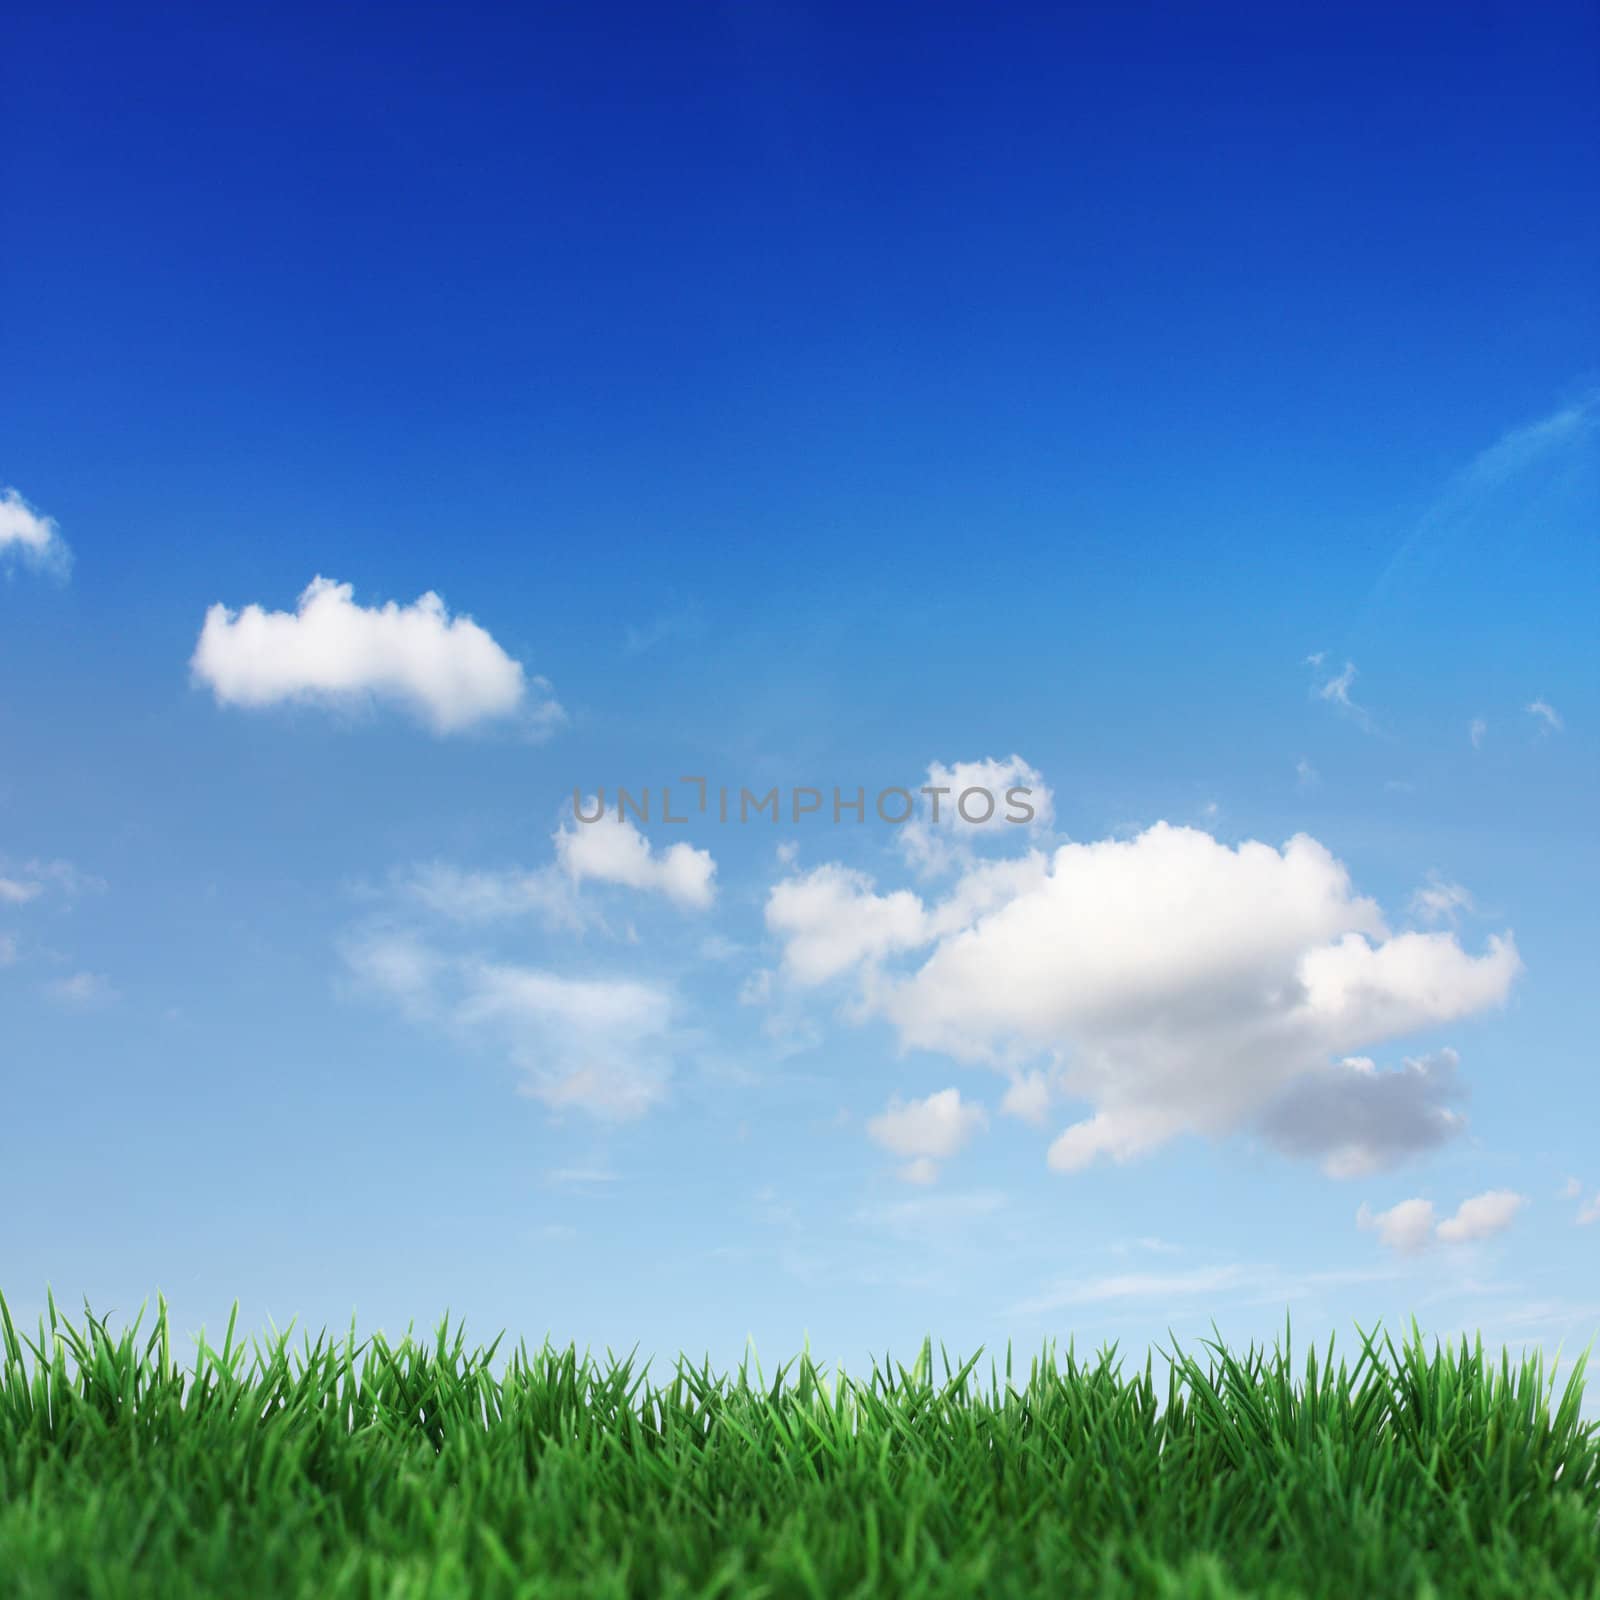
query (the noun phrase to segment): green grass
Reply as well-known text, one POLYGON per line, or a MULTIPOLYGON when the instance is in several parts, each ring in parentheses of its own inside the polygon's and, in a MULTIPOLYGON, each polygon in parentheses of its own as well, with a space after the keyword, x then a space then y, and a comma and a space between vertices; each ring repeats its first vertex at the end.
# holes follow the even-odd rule
POLYGON ((1125 1376, 1113 1350, 1085 1360, 935 1362, 927 1345, 909 1369, 890 1362, 863 1379, 826 1375, 806 1357, 766 1380, 749 1364, 727 1378, 684 1362, 656 1382, 632 1360, 594 1362, 570 1349, 474 1348, 447 1325, 433 1341, 279 1336, 241 1346, 234 1333, 179 1364, 164 1304, 147 1332, 50 1314, 32 1338, 18 1332, 0 1300, 0 1595, 12 1597, 481 1597, 983 1597, 1165 1597, 1169 1600, 1501 1596, 1509 1600, 1600 1600, 1600 1429, 1580 1420, 1582 1360, 1559 1397, 1537 1358, 1492 1361, 1478 1345, 1427 1349, 1415 1328, 1398 1349, 1387 1336, 1361 1335, 1353 1364, 1313 1349, 1297 1374, 1288 1343, 1238 1356, 1208 1342, 1202 1359, 1180 1350, 1159 1384, 1150 1365, 1125 1376))

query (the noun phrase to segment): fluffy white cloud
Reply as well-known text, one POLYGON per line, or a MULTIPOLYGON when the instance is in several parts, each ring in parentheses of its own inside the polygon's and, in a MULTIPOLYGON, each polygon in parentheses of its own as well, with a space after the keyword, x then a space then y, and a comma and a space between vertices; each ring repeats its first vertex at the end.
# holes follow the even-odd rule
POLYGON ((1358 1227, 1378 1231, 1382 1245, 1404 1254, 1415 1254, 1425 1249, 1432 1240, 1435 1224, 1434 1208, 1430 1201, 1417 1198, 1404 1201, 1385 1211, 1374 1213, 1363 1203, 1357 1213, 1358 1227))
POLYGON ((627 1121, 641 1116, 665 1098, 671 1073, 670 1044, 675 1005, 667 988, 633 979, 573 977, 533 967, 446 955, 408 934, 381 933, 347 941, 342 953, 348 973, 361 985, 399 1003, 411 1020, 431 1022, 501 1048, 523 1075, 523 1092, 555 1111, 578 1109, 603 1121, 627 1121))
POLYGON ((892 1098, 887 1110, 868 1121, 868 1135, 891 1152, 906 1156, 924 1156, 947 1159, 957 1153, 974 1131, 986 1126, 986 1116, 980 1105, 963 1104, 958 1087, 950 1087, 920 1100, 892 1098))
POLYGON ((630 820, 619 821, 610 814, 595 822, 553 832, 554 860, 538 868, 463 869, 444 862, 419 863, 401 874, 399 886, 406 897, 451 920, 466 923, 486 923, 535 914, 552 926, 580 928, 597 920, 577 892, 586 879, 662 895, 687 910, 704 910, 714 902, 716 863, 710 852, 680 842, 658 851, 630 820))
POLYGON ((657 851, 631 821, 606 812, 596 821, 562 828, 555 836, 557 855, 561 867, 575 884, 588 878, 662 894, 683 907, 705 910, 714 901, 716 864, 710 853, 681 841, 657 851))
POLYGON ((42 890, 42 886, 36 882, 22 881, 0 876, 0 904, 18 905, 25 904, 38 896, 42 890))
POLYGON ((926 911, 920 898, 906 889, 883 897, 875 893, 868 874, 832 863, 781 882, 770 891, 765 914, 767 928, 784 940, 784 965, 787 973, 804 986, 820 983, 865 962, 874 961, 894 951, 912 950, 927 941, 926 911))
MULTIPOLYGON (((1215 1135, 1258 1124, 1294 1083, 1377 1041, 1455 1019, 1503 1001, 1522 966, 1510 934, 1489 939, 1484 954, 1472 956, 1447 932, 1391 934, 1375 902, 1354 893, 1346 869, 1319 842, 1300 834, 1278 849, 1254 840, 1229 848, 1202 831, 1160 823, 1131 838, 1063 845, 1053 853, 977 867, 936 905, 904 890, 881 894, 864 874, 832 865, 778 883, 768 896, 767 927, 785 941, 783 970, 798 983, 815 983, 854 969, 861 985, 861 1011, 889 1018, 904 1045, 1016 1071, 1033 1055, 1056 1062, 1062 1092, 1091 1103, 1092 1115, 1064 1132, 1050 1149, 1051 1165, 1072 1171, 1103 1155, 1126 1160, 1184 1131, 1215 1135), (921 963, 908 972, 893 970, 890 959, 913 951, 921 963)), ((1340 1113, 1341 1144, 1315 1153, 1358 1166, 1362 1149, 1377 1164, 1408 1145, 1405 1130, 1374 1125, 1402 1113, 1430 1142, 1442 1127, 1433 1104, 1450 1074, 1420 1073, 1433 1098, 1379 1086, 1348 1070, 1319 1084, 1322 1101, 1345 1093, 1355 1103, 1340 1113)))
POLYGON ((524 669, 481 627, 466 616, 451 617, 439 596, 429 591, 410 605, 357 606, 351 586, 318 576, 300 596, 295 612, 270 612, 251 604, 236 614, 220 603, 209 608, 190 666, 196 681, 210 688, 219 704, 256 708, 295 700, 353 707, 375 700, 397 702, 441 735, 523 710, 532 728, 548 728, 563 715, 541 680, 533 680, 537 695, 531 706, 524 669))
POLYGON ((1525 1197, 1509 1190, 1495 1190, 1486 1192, 1463 1201, 1453 1216, 1440 1222, 1437 1231, 1439 1239, 1447 1243, 1473 1242, 1489 1237, 1506 1229, 1526 1203, 1525 1197))
POLYGON ((868 1135, 876 1142, 897 1155, 912 1158, 899 1174, 904 1181, 923 1184, 933 1183, 938 1174, 938 1162, 956 1155, 975 1132, 988 1125, 983 1107, 962 1102, 959 1090, 953 1086, 922 1099, 905 1101, 895 1096, 885 1111, 867 1122, 868 1135))
POLYGON ((1527 1202, 1525 1197, 1508 1190, 1488 1191, 1463 1201, 1452 1216, 1436 1222, 1433 1203, 1420 1197, 1403 1201, 1386 1211, 1374 1213, 1364 1204, 1357 1211, 1357 1226, 1378 1232, 1382 1244, 1403 1254, 1418 1254, 1437 1240, 1446 1243, 1468 1243, 1485 1239, 1506 1229, 1527 1202))
POLYGON ((935 761, 929 765, 914 818, 898 828, 897 841, 909 862, 920 871, 931 874, 969 863, 976 843, 1006 844, 1048 831, 1054 820, 1053 793, 1039 772, 1017 754, 1005 759, 988 758, 949 765, 935 761))
POLYGON ((14 488, 0 489, 0 567, 12 561, 19 561, 32 569, 63 577, 70 571, 72 556, 54 520, 31 507, 14 488))

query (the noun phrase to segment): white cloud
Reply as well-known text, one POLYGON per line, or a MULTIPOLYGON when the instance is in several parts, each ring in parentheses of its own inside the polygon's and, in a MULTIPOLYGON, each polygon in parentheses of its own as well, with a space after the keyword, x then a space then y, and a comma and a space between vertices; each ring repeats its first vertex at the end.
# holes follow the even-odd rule
POLYGON ((902 1181, 916 1185, 927 1186, 936 1182, 939 1172, 939 1164, 930 1157, 919 1157, 905 1164, 897 1170, 897 1175, 902 1181))
POLYGON ((577 926, 584 920, 570 880, 551 866, 535 869, 464 869, 445 862, 427 862, 406 869, 399 881, 400 890, 409 898, 451 921, 472 924, 507 920, 530 914, 539 914, 553 925, 577 926))
POLYGON ((57 1003, 75 1009, 90 1009, 106 1003, 116 996, 106 977, 86 970, 49 983, 45 987, 47 995, 57 1003))
POLYGON ((814 985, 895 951, 914 949, 926 941, 926 912, 920 897, 905 889, 884 897, 876 894, 868 874, 836 863, 779 882, 770 892, 764 914, 768 929, 785 940, 783 960, 786 972, 800 984, 814 985))
POLYGON ((1453 1216, 1440 1222, 1437 1231, 1439 1239, 1447 1243, 1475 1242, 1505 1230, 1527 1202, 1525 1197, 1509 1190, 1492 1190, 1470 1198, 1462 1202, 1453 1216))
POLYGON ((975 844, 1024 842, 1050 829, 1054 820, 1053 793, 1039 772, 1016 753, 1005 759, 988 758, 951 764, 930 762, 922 791, 914 796, 918 809, 912 820, 898 827, 897 842, 909 862, 920 872, 933 874, 969 864, 975 844))
POLYGON ((1539 722, 1541 733, 1558 732, 1564 730, 1564 720, 1554 707, 1541 697, 1531 702, 1525 709, 1539 722))
POLYGON ((557 1112, 575 1108, 605 1122, 636 1119, 665 1099, 671 1071, 669 1053, 674 1007, 671 991, 660 985, 624 978, 572 977, 533 967, 444 955, 411 936, 382 933, 348 941, 342 952, 348 971, 364 986, 399 1002, 412 1020, 427 1020, 501 1047, 523 1075, 523 1092, 557 1112))
POLYGON ((558 862, 575 884, 588 878, 661 893, 681 906, 692 909, 708 909, 715 897, 715 861, 710 853, 681 841, 661 850, 656 850, 630 820, 618 819, 613 813, 603 813, 599 820, 561 829, 555 837, 558 862))
POLYGON ((1588 1204, 1580 1208, 1575 1220, 1580 1225, 1590 1225, 1600 1220, 1600 1190, 1594 1196, 1588 1204))
MULTIPOLYGON (((1159 823, 1131 839, 1063 845, 1053 853, 975 868, 935 905, 904 890, 881 894, 867 875, 834 865, 774 885, 767 905, 768 928, 785 940, 783 970, 803 985, 855 971, 860 987, 858 1013, 890 1019, 904 1045, 1017 1072, 1032 1055, 1058 1063, 1062 1093, 1090 1102, 1094 1114, 1062 1133, 1049 1152, 1052 1166, 1073 1171, 1102 1154, 1125 1160, 1184 1132, 1218 1135, 1258 1123, 1294 1083, 1377 1041, 1453 1020, 1504 1000, 1522 966, 1510 934, 1489 938, 1484 955, 1472 956, 1447 932, 1390 934, 1376 903, 1353 892, 1346 869, 1316 840, 1300 834, 1278 850, 1254 840, 1229 848, 1203 832, 1159 823), (913 952, 921 966, 898 972, 890 960, 913 952)), ((1368 1111, 1415 1109, 1409 1100, 1368 1104, 1367 1087, 1345 1074, 1368 1111)), ((1377 1150, 1394 1148, 1370 1130, 1362 1142, 1377 1150)))
POLYGON ((1295 770, 1298 787, 1303 790, 1309 790, 1316 787, 1320 782, 1320 775, 1308 759, 1302 757, 1297 761, 1295 770))
POLYGON ((1449 1244, 1476 1242, 1494 1235, 1507 1228, 1527 1202, 1525 1197, 1508 1190, 1488 1191, 1463 1201, 1452 1216, 1436 1222, 1433 1203, 1421 1198, 1408 1199, 1383 1212, 1374 1213, 1363 1203, 1357 1214, 1358 1227, 1378 1231, 1382 1244, 1403 1254, 1418 1254, 1436 1240, 1449 1244))
POLYGON ((1469 738, 1474 749, 1481 749, 1487 730, 1487 722, 1482 718, 1473 718, 1468 727, 1469 738))
POLYGON ((1413 914, 1429 922, 1454 921, 1460 911, 1474 911, 1475 907, 1471 894, 1462 886, 1432 875, 1428 884, 1416 891, 1412 897, 1411 906, 1413 914))
POLYGON ((959 1088, 951 1087, 919 1100, 892 1099, 887 1110, 867 1122, 869 1137, 894 1153, 906 1156, 924 1156, 947 1159, 957 1153, 976 1130, 986 1127, 987 1117, 981 1106, 962 1103, 959 1088))
POLYGON ((438 734, 458 732, 479 722, 523 711, 531 731, 545 731, 564 715, 536 678, 536 703, 528 705, 529 682, 522 667, 481 627, 466 616, 451 617, 437 594, 427 592, 412 604, 365 608, 354 603, 352 586, 318 576, 300 596, 295 613, 266 611, 252 603, 237 615, 219 603, 209 609, 190 665, 196 681, 210 688, 219 704, 254 708, 298 700, 350 708, 378 700, 400 704, 438 734))
POLYGON ((1577 1177, 1570 1177, 1565 1180, 1561 1190, 1562 1197, 1570 1199, 1576 1198, 1582 1193, 1582 1183, 1577 1177))
POLYGON ((8 935, 0 935, 0 966, 7 966, 13 964, 17 957, 17 942, 14 936, 8 935))
MULTIPOLYGON (((577 894, 584 880, 610 883, 664 896, 682 908, 701 911, 714 902, 716 863, 710 853, 681 842, 657 851, 633 823, 610 814, 595 822, 553 832, 554 860, 539 868, 464 869, 444 862, 419 863, 400 874, 399 888, 406 897, 451 920, 464 923, 489 923, 534 914, 552 926, 578 929, 596 920, 577 894)), ((709 947, 707 959, 722 959, 732 951, 709 947)))
POLYGON ((1417 1198, 1404 1201, 1385 1211, 1373 1214, 1364 1202, 1357 1211, 1358 1227, 1378 1231, 1382 1245, 1403 1254, 1415 1254, 1425 1249, 1432 1239, 1435 1223, 1434 1208, 1429 1200, 1417 1198))
POLYGON ((63 578, 71 571, 72 555, 54 520, 31 507, 13 487, 0 490, 0 567, 17 560, 32 569, 63 578))
POLYGON ((29 860, 19 865, 1 862, 6 868, 6 874, 0 876, 0 904, 21 905, 29 903, 50 890, 70 900, 83 893, 101 891, 106 887, 104 881, 82 872, 68 861, 29 860))
POLYGON ((1352 719, 1360 726, 1370 731, 1372 724, 1370 714, 1365 708, 1353 701, 1350 692, 1357 674, 1354 664, 1347 660, 1342 670, 1313 689, 1314 696, 1352 719))
POLYGON ((1012 1081, 1002 1097, 1000 1108, 1003 1113, 1037 1125, 1044 1124, 1053 1095, 1048 1079, 1042 1071, 1019 1073, 1012 1081))

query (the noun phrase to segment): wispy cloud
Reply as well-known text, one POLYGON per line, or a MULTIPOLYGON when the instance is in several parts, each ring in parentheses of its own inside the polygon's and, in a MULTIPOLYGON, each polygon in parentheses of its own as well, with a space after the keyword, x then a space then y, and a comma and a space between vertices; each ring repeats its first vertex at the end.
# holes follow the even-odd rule
POLYGON ((1015 1303, 1008 1314, 1019 1317, 1038 1316, 1072 1306, 1136 1303, 1158 1306, 1179 1300, 1236 1298, 1258 1303, 1286 1303, 1315 1296, 1332 1287, 1385 1280, 1396 1276, 1391 1269, 1348 1269, 1320 1272, 1286 1272, 1272 1265, 1233 1263, 1200 1267, 1177 1272, 1135 1272, 1062 1280, 1041 1294, 1015 1303))
POLYGON ((9 572, 16 564, 63 580, 70 574, 73 553, 61 536, 55 520, 34 508, 13 488, 0 489, 0 571, 9 572))
POLYGON ((87 1010, 109 1003, 115 996, 115 991, 103 975, 87 971, 83 971, 52 981, 45 986, 47 996, 58 1004, 74 1010, 87 1010))
POLYGON ((666 643, 694 641, 704 633, 704 620, 698 602, 692 597, 671 607, 642 626, 629 625, 625 630, 623 646, 625 655, 636 656, 647 653, 666 643))
POLYGON ((1547 702, 1542 696, 1529 703, 1526 709, 1527 713, 1535 718, 1540 725, 1540 730, 1542 734, 1564 731, 1564 720, 1554 707, 1547 702))
POLYGON ((1352 698, 1351 689, 1358 674, 1355 665, 1347 659, 1342 669, 1313 687, 1312 693, 1315 698, 1331 706, 1365 731, 1373 731, 1374 725, 1370 712, 1352 698))

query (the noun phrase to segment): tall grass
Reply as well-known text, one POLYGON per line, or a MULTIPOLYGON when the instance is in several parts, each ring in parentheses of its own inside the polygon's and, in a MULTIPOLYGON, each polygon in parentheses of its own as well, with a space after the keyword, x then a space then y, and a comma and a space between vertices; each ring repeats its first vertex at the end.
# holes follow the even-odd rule
POLYGON ((861 1379, 824 1371, 805 1355, 767 1380, 747 1362, 728 1377, 682 1359, 658 1382, 632 1358, 596 1361, 572 1348, 473 1346, 447 1322, 432 1339, 280 1334, 243 1343, 232 1319, 220 1348, 203 1340, 180 1362, 166 1306, 116 1332, 88 1311, 75 1323, 50 1305, 35 1334, 19 1333, 0 1298, 0 1594, 9 1597, 499 1597, 984 1597, 1340 1597, 1498 1596, 1511 1600, 1600 1600, 1600 1425, 1580 1421, 1582 1359, 1559 1394, 1540 1357, 1491 1359, 1479 1342, 1427 1349, 1414 1323, 1403 1343, 1360 1331, 1354 1364, 1312 1347, 1297 1370, 1289 1333, 1270 1351, 1202 1344, 1203 1359, 1174 1346, 1164 1384, 1149 1363, 1125 1376, 1114 1347, 1087 1361, 1048 1348, 1020 1371, 1011 1359, 955 1363, 926 1343, 910 1367, 886 1360, 861 1379))

